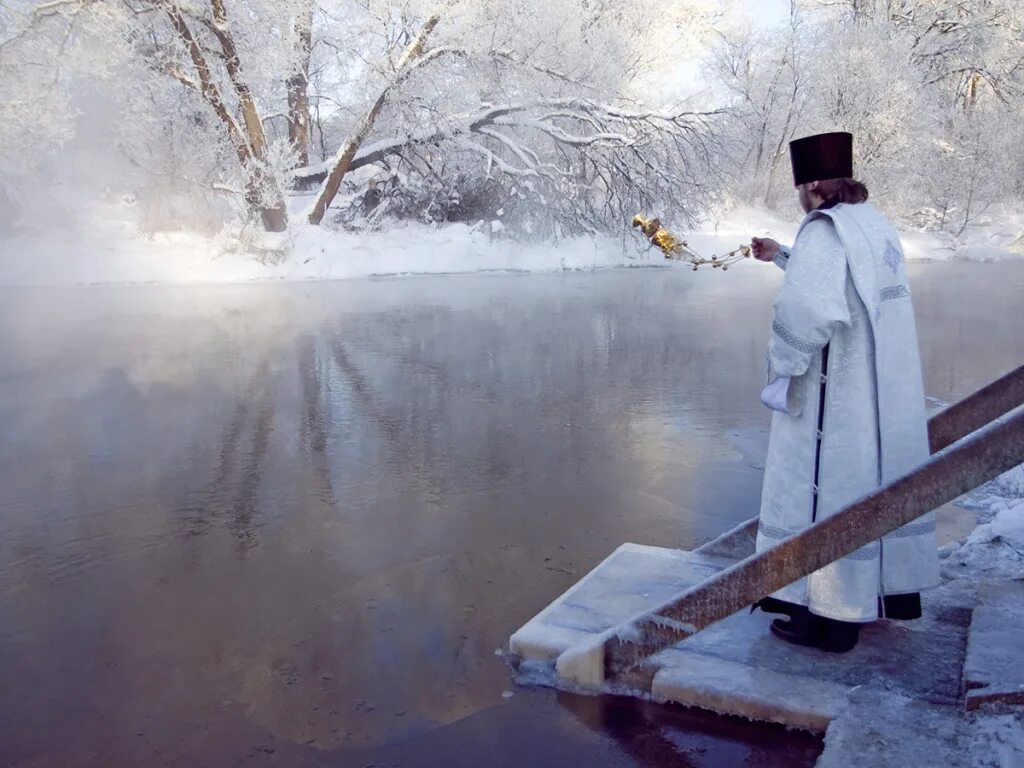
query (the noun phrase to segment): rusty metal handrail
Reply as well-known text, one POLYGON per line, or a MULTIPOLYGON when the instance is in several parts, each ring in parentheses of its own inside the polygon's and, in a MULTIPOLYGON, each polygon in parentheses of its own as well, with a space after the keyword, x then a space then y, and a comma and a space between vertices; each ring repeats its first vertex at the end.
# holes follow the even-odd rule
MULTIPOLYGON (((928 422, 930 450, 933 454, 960 440, 1024 403, 1024 364, 1004 376, 931 417, 928 422)), ((699 547, 696 551, 707 552, 726 549, 735 541, 749 541, 756 536, 759 517, 756 515, 699 547)))
POLYGON ((937 414, 929 420, 928 427, 931 453, 935 453, 979 429, 1024 403, 1024 364, 1004 376, 937 414))
POLYGON ((767 551, 754 554, 655 608, 564 652, 555 665, 560 676, 582 685, 596 687, 606 678, 629 670, 649 656, 679 642, 706 627, 912 521, 1020 464, 1024 458, 1024 410, 938 453, 918 469, 811 526, 767 551))

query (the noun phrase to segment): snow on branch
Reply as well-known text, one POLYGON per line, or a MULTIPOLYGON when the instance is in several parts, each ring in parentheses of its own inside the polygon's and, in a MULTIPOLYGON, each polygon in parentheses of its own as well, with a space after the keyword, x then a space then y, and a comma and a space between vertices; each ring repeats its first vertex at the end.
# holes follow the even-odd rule
POLYGON ((593 84, 585 82, 566 73, 533 61, 531 59, 516 55, 514 51, 496 50, 491 53, 497 60, 503 60, 518 66, 526 67, 534 71, 545 75, 555 80, 563 82, 585 90, 594 90, 593 84))
POLYGON ((540 174, 535 168, 519 168, 508 163, 496 153, 479 143, 461 138, 456 144, 461 147, 483 155, 487 162, 486 175, 490 175, 492 167, 496 167, 502 172, 511 176, 522 177, 533 176, 539 178, 540 174))
MULTIPOLYGON (((613 107, 576 99, 539 99, 495 105, 483 103, 479 112, 451 118, 446 127, 437 126, 409 134, 362 144, 352 157, 350 170, 381 161, 386 155, 399 153, 410 146, 439 142, 468 133, 486 136, 501 143, 526 166, 534 167, 542 165, 537 153, 528 142, 515 140, 489 127, 496 126, 530 130, 544 134, 555 142, 580 148, 601 144, 627 147, 646 139, 653 133, 671 133, 674 129, 697 130, 698 124, 691 125, 686 121, 717 114, 688 112, 670 113, 656 113, 629 112, 613 107), (559 123, 575 124, 577 131, 588 126, 593 131, 587 134, 571 133, 559 123), (608 129, 613 124, 628 128, 633 134, 608 129), (659 120, 672 126, 658 125, 659 120), (532 118, 528 113, 539 113, 532 118)), ((293 176, 297 182, 322 181, 334 161, 296 169, 293 176)), ((566 173, 552 164, 548 170, 566 173)))
MULTIPOLYGON (((521 216, 535 220, 543 230, 568 232, 617 229, 637 211, 654 205, 671 206, 681 221, 704 206, 713 196, 717 180, 712 136, 707 135, 712 113, 631 110, 591 100, 542 98, 504 103, 483 103, 476 112, 446 117, 418 131, 363 144, 350 155, 349 171, 373 163, 383 164, 406 180, 395 193, 409 195, 421 183, 424 196, 442 194, 436 174, 419 171, 457 161, 460 152, 479 158, 479 181, 500 199, 509 195, 521 216), (422 182, 413 183, 412 176, 422 175, 422 182)), ((325 174, 328 164, 296 171, 296 182, 325 174)), ((509 209, 513 203, 495 203, 495 208, 509 209)))
POLYGON ((129 163, 150 175, 171 179, 182 182, 188 185, 214 192, 240 197, 244 196, 244 190, 226 184, 214 182, 208 182, 185 175, 166 172, 148 167, 137 160, 129 154, 122 152, 121 154, 129 163))
POLYGON ((496 122, 500 125, 519 125, 541 131, 561 143, 574 145, 580 147, 585 147, 601 143, 616 144, 623 146, 627 146, 631 143, 631 139, 623 133, 607 132, 597 132, 587 135, 571 134, 560 127, 540 120, 517 121, 502 119, 496 122))
POLYGON ((481 135, 495 139, 509 150, 522 164, 524 173, 528 171, 527 175, 546 175, 550 176, 561 175, 569 175, 569 171, 563 171, 553 164, 541 162, 536 152, 519 144, 506 135, 487 127, 481 127, 476 131, 481 135))
POLYGON ((90 4, 91 0, 50 0, 52 1, 39 4, 33 10, 33 15, 37 17, 42 17, 60 14, 65 15, 70 15, 78 12, 90 4))

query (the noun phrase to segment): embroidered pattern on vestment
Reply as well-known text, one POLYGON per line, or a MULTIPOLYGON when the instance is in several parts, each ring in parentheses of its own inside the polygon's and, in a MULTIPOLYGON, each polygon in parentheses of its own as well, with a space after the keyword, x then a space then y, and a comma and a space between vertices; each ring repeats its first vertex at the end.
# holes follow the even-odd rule
POLYGON ((900 298, 907 297, 910 295, 909 289, 904 285, 897 285, 885 287, 880 290, 880 299, 882 302, 900 298))
POLYGON ((783 540, 795 535, 795 533, 782 528, 762 523, 759 523, 759 532, 770 538, 781 540, 783 540))
POLYGON ((844 556, 844 559, 863 561, 869 561, 879 557, 879 543, 876 541, 859 549, 848 555, 844 556))
POLYGON ((772 328, 774 333, 784 342, 789 346, 798 351, 807 354, 813 354, 817 352, 821 349, 822 345, 817 345, 810 342, 795 334, 780 322, 776 318, 773 322, 772 328))
POLYGON ((902 261, 902 255, 899 249, 891 240, 887 240, 884 251, 883 260, 893 273, 896 274, 902 261))
MULTIPOLYGON (((879 554, 879 545, 878 541, 874 541, 847 555, 843 559, 847 559, 861 561, 868 561, 877 558, 879 554)), ((796 533, 779 527, 761 523, 759 526, 759 532, 768 538, 779 540, 785 540, 797 534, 796 533)))
POLYGON ((936 528, 935 519, 926 521, 908 524, 900 528, 885 535, 883 539, 893 539, 910 537, 929 534, 935 532, 936 528))

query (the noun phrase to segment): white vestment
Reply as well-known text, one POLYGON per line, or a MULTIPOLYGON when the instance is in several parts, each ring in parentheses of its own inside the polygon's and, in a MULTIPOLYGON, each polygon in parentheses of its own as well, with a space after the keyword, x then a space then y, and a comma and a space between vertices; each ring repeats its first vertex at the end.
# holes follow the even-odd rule
MULTIPOLYGON (((790 378, 784 393, 785 410, 773 412, 756 547, 760 552, 921 465, 929 456, 925 402, 915 324, 900 242, 892 226, 873 206, 863 203, 813 211, 803 221, 790 256, 782 255, 775 261, 786 270, 785 282, 777 298, 768 355, 770 384, 780 378, 790 378), (827 346, 827 370, 823 376, 823 349, 827 346)), ((870 621, 878 618, 878 596, 912 593, 939 583, 934 516, 930 513, 777 592, 774 597, 809 607, 817 615, 848 621, 870 621)), ((778 399, 778 384, 762 396, 769 405, 778 399)))

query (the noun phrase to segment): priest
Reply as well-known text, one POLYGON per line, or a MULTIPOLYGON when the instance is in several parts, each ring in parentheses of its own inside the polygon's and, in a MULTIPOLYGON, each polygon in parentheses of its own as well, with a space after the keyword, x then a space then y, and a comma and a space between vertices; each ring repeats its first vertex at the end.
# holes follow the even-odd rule
MULTIPOLYGON (((868 189, 853 177, 852 135, 840 132, 805 137, 789 144, 794 180, 805 215, 791 250, 770 239, 753 238, 754 256, 785 269, 784 282, 776 300, 768 350, 768 380, 761 399, 773 411, 757 538, 758 552, 767 549, 922 464, 929 456, 925 402, 914 316, 900 241, 891 223, 867 201, 868 189)), ((788 642, 842 653, 856 646, 862 625, 882 617, 906 621, 921 616, 920 591, 939 582, 934 516, 929 514, 784 588, 756 606, 788 617, 772 621, 771 632, 788 642)))

